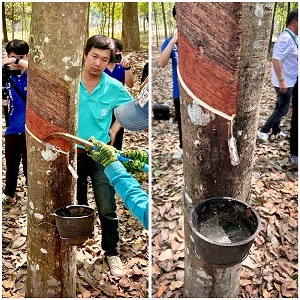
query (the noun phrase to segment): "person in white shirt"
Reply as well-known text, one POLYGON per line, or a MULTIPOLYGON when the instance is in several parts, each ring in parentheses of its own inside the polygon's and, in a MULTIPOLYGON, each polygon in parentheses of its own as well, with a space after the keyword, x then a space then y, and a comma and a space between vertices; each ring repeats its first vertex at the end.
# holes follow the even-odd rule
POLYGON ((264 141, 268 141, 270 129, 275 136, 281 136, 285 137, 286 135, 280 128, 281 118, 287 114, 289 107, 293 88, 297 80, 298 72, 298 43, 297 39, 298 31, 298 9, 293 9, 288 15, 286 23, 286 28, 279 36, 274 46, 272 61, 272 82, 275 88, 277 95, 277 100, 275 108, 273 112, 266 122, 257 133, 257 136, 264 141))

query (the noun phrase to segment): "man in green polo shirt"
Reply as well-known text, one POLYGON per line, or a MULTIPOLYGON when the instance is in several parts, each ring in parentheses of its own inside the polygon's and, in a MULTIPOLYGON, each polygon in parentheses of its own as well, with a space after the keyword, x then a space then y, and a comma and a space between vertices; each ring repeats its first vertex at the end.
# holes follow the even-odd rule
MULTIPOLYGON (((108 144, 114 137, 119 126, 110 128, 113 113, 113 109, 134 99, 127 91, 123 85, 118 81, 104 73, 105 67, 112 61, 114 54, 114 45, 109 37, 101 35, 95 35, 88 39, 84 52, 85 66, 81 73, 79 103, 78 108, 78 136, 87 140, 92 135, 98 140, 108 144)), ((77 153, 78 172, 77 189, 77 196, 78 204, 87 205, 87 179, 89 175, 91 180, 102 229, 102 249, 104 250, 112 275, 122 277, 123 266, 118 254, 118 243, 119 239, 118 222, 114 195, 115 191, 113 186, 111 186, 104 172, 104 167, 93 160, 86 152, 83 147, 78 146, 77 153)))

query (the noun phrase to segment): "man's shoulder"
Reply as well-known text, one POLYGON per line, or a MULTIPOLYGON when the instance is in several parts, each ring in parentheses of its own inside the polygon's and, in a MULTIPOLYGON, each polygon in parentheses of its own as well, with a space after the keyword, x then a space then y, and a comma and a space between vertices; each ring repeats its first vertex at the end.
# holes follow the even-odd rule
POLYGON ((163 51, 167 46, 170 42, 172 38, 173 37, 170 37, 166 39, 163 43, 161 47, 161 51, 163 51))
POLYGON ((279 36, 276 42, 279 43, 287 43, 292 42, 292 37, 290 33, 288 33, 290 32, 286 30, 282 32, 279 36))
POLYGON ((162 45, 167 45, 170 41, 172 38, 173 37, 169 37, 166 39, 165 40, 162 45))

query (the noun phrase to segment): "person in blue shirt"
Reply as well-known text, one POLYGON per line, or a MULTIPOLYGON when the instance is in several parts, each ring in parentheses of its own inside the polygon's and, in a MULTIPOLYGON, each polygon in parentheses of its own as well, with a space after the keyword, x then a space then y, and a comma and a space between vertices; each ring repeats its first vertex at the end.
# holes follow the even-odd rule
POLYGON ((121 41, 115 38, 111 39, 113 40, 115 47, 115 55, 113 59, 108 65, 106 69, 104 71, 105 73, 121 82, 124 86, 126 84, 127 87, 132 88, 134 85, 134 79, 131 68, 130 64, 129 59, 123 56, 122 55, 123 45, 121 41), (119 55, 119 60, 118 58, 119 55))
MULTIPOLYGON (((110 134, 120 128, 113 126, 110 128, 112 119, 113 109, 134 99, 126 90, 122 83, 104 73, 105 69, 112 60, 114 56, 114 45, 110 38, 102 35, 94 35, 88 39, 84 52, 85 66, 81 73, 78 109, 78 137, 82 138, 87 140, 92 134, 96 139, 107 145, 110 141, 110 134)), ((119 256, 118 242, 119 238, 118 220, 116 211, 115 194, 115 190, 104 173, 104 167, 93 160, 82 146, 78 146, 77 151, 77 201, 79 205, 88 205, 87 197, 88 177, 90 177, 101 224, 102 232, 102 238, 101 245, 108 263, 112 275, 121 277, 123 273, 123 266, 119 256)))
MULTIPOLYGON (((178 82, 177 68, 178 66, 178 46, 177 44, 178 34, 179 33, 175 32, 173 37, 167 38, 162 45, 161 49, 162 51, 161 55, 159 59, 159 64, 158 62, 159 67, 163 68, 167 65, 170 57, 172 61, 172 68, 173 90, 173 98, 174 102, 175 112, 176 119, 178 123, 179 139, 179 148, 177 152, 173 156, 173 158, 179 159, 183 157, 182 142, 181 114, 180 113, 180 94, 178 82)), ((176 10, 174 5, 173 10, 173 16, 176 21, 176 10)))
MULTIPOLYGON (((105 167, 104 171, 110 182, 124 202, 125 206, 132 212, 147 230, 149 227, 149 198, 147 193, 143 189, 135 178, 128 173, 122 163, 118 159, 116 153, 119 152, 115 148, 97 140, 93 136, 88 140, 93 143, 97 150, 86 149, 92 159, 105 167)), ((147 82, 136 100, 127 103, 115 109, 115 116, 120 125, 131 131, 148 130, 148 105, 149 85, 147 82)), ((140 162, 139 170, 141 171, 144 165, 148 163, 148 152, 145 150, 119 151, 120 154, 125 157, 134 159, 140 162)))
MULTIPOLYGON (((127 87, 132 88, 134 85, 134 79, 129 61, 127 57, 122 56, 123 45, 121 41, 115 38, 112 39, 115 46, 115 55, 112 61, 108 65, 104 72, 113 78, 119 81, 124 85, 126 84, 127 87)), ((114 137, 113 133, 110 134, 111 140, 110 144, 113 145, 116 149, 120 150, 122 149, 122 145, 124 133, 124 128, 120 128, 120 129, 114 137)), ((115 118, 113 114, 112 125, 115 122, 115 118)))
POLYGON ((27 78, 28 60, 29 46, 25 41, 16 39, 9 42, 6 46, 7 58, 2 60, 2 67, 10 66, 12 70, 19 71, 15 76, 12 72, 6 73, 9 75, 7 79, 4 87, 7 92, 8 96, 6 99, 2 99, 2 107, 7 107, 8 113, 8 122, 5 134, 5 148, 6 170, 5 188, 3 192, 8 203, 13 203, 16 190, 20 164, 22 159, 23 170, 26 180, 26 186, 27 184, 27 155, 25 131, 26 109, 27 85, 27 78))

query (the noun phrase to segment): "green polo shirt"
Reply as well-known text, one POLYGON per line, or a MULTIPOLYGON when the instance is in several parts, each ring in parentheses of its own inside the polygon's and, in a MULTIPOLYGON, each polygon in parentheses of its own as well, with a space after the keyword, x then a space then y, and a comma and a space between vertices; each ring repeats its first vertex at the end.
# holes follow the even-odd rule
POLYGON ((107 143, 110 141, 110 137, 108 133, 111 125, 112 119, 113 109, 132 100, 133 98, 121 83, 103 72, 99 83, 92 92, 93 93, 89 94, 81 78, 80 81, 79 102, 78 107, 78 137, 88 140, 90 136, 94 136, 98 140, 107 143))

